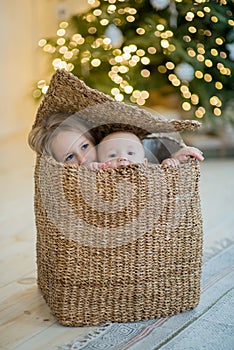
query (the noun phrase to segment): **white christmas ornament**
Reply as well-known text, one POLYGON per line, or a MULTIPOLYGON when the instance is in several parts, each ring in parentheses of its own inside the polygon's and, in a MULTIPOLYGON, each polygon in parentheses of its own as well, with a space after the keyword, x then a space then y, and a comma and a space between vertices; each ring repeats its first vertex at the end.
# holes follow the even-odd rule
POLYGON ((117 48, 121 46, 123 42, 124 38, 122 33, 120 29, 115 26, 114 24, 110 24, 107 28, 105 32, 105 36, 109 38, 111 41, 112 46, 113 48, 117 48))
POLYGON ((194 68, 189 64, 185 62, 181 62, 183 63, 178 64, 175 69, 175 72, 179 79, 184 80, 190 82, 194 77, 194 68))
POLYGON ((162 10, 166 8, 170 3, 170 0, 150 0, 150 2, 152 6, 153 7, 157 10, 162 10))
POLYGON ((234 43, 229 43, 231 44, 227 44, 226 46, 229 52, 229 57, 233 62, 234 60, 234 43))

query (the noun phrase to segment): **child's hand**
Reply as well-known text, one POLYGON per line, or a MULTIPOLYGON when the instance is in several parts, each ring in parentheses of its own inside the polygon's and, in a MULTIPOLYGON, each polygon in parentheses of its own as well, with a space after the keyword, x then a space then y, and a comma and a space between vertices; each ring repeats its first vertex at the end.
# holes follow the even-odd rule
POLYGON ((174 158, 182 162, 187 160, 188 156, 191 156, 195 158, 200 161, 204 161, 203 152, 198 149, 194 147, 185 147, 183 148, 182 148, 173 154, 172 153, 172 158, 174 158))
POLYGON ((103 164, 105 164, 105 168, 111 168, 113 169, 121 166, 125 166, 129 165, 133 163, 132 161, 126 158, 120 157, 119 158, 115 158, 108 161, 103 164))
POLYGON ((186 161, 189 156, 191 156, 195 158, 200 161, 204 161, 203 152, 198 149, 194 147, 185 147, 183 148, 182 148, 173 154, 172 154, 171 158, 168 158, 162 161, 164 162, 160 163, 164 166, 170 166, 175 167, 179 165, 180 163, 181 162, 186 161))
POLYGON ((161 164, 164 166, 170 166, 175 167, 179 165, 180 163, 180 161, 178 159, 174 158, 166 158, 168 159, 164 159, 161 164))
POLYGON ((95 171, 101 169, 107 168, 109 167, 107 163, 100 163, 96 162, 92 162, 85 165, 91 170, 95 171))

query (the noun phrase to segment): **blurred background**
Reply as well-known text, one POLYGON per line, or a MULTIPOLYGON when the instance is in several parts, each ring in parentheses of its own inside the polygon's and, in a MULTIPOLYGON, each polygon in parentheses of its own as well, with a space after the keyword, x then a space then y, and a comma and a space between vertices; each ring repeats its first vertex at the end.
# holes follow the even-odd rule
POLYGON ((118 101, 125 101, 155 110, 168 118, 189 119, 197 119, 203 124, 199 133, 184 135, 187 143, 204 149, 206 156, 234 156, 234 118, 233 114, 234 100, 234 80, 232 75, 234 70, 234 0, 183 0, 139 0, 135 1, 109 0, 13 0, 1 2, 1 78, 1 114, 4 121, 0 130, 1 139, 19 133, 28 133, 33 123, 38 105, 47 89, 51 76, 57 68, 64 69, 76 75, 90 86, 109 94, 118 101))

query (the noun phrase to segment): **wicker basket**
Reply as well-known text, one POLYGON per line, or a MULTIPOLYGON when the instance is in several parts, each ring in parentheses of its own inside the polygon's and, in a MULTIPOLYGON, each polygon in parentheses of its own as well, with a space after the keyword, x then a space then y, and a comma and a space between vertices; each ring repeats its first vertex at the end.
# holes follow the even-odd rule
MULTIPOLYGON (((196 160, 190 159, 176 168, 165 168, 158 164, 151 164, 146 167, 135 165, 113 169, 105 169, 94 172, 86 168, 62 164, 45 155, 38 155, 35 170, 35 210, 37 233, 38 284, 47 303, 60 323, 71 326, 96 325, 105 322, 127 322, 169 316, 194 308, 199 303, 202 250, 202 223, 199 192, 199 165, 196 160)), ((58 70, 52 80, 48 91, 39 109, 34 126, 54 111, 68 110, 73 112, 91 105, 106 103, 118 109, 118 127, 125 125, 145 135, 156 131, 163 132, 197 128, 196 122, 163 121, 142 110, 123 104, 116 103, 108 97, 87 87, 74 76, 58 70), (130 125, 121 120, 119 109, 133 111, 136 120, 130 125), (81 106, 80 94, 86 97, 85 103, 81 106), (72 87, 72 96, 66 92, 72 87)), ((155 142, 162 142, 169 147, 180 147, 179 142, 163 136, 155 142)), ((102 123, 110 125, 110 130, 116 120, 116 115, 112 115, 110 120, 107 113, 102 119, 102 123)), ((101 121, 94 121, 88 112, 84 117, 95 125, 101 121)))

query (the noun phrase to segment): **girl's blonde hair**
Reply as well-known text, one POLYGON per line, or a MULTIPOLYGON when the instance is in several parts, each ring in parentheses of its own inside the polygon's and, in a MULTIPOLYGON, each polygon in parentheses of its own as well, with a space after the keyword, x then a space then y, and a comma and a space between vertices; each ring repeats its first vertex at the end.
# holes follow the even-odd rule
POLYGON ((47 118, 44 118, 40 126, 34 127, 30 132, 28 138, 28 142, 30 147, 35 151, 40 154, 45 153, 48 155, 52 156, 51 147, 51 143, 54 138, 62 131, 76 131, 80 133, 85 135, 94 145, 95 141, 94 139, 88 130, 88 126, 82 121, 77 113, 73 114, 65 113, 57 113, 52 115, 47 118))

